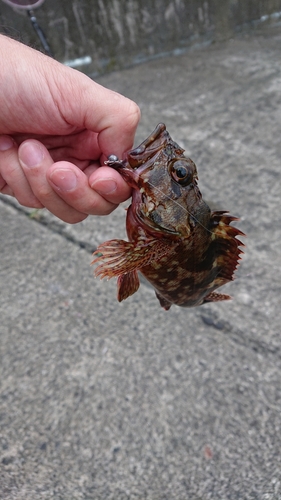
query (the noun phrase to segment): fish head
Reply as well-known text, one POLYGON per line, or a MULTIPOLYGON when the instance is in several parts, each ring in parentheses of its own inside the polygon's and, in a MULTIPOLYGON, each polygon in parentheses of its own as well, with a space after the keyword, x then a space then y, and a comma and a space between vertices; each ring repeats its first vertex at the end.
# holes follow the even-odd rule
POLYGON ((210 217, 210 210, 203 200, 197 183, 198 177, 195 163, 184 155, 184 150, 175 142, 171 138, 164 124, 159 124, 148 138, 136 148, 126 153, 124 160, 120 161, 112 154, 106 163, 116 169, 133 189, 132 209, 141 223, 158 232, 161 232, 187 237, 198 223, 202 225, 207 224, 210 217))

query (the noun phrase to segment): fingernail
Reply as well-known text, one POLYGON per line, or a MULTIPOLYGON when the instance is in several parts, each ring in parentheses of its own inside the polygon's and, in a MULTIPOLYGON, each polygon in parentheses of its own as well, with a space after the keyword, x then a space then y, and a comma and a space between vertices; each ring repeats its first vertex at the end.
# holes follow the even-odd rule
POLYGON ((55 186, 62 191, 70 191, 76 188, 77 184, 77 178, 75 174, 72 170, 68 169, 55 169, 50 176, 50 179, 55 186))
POLYGON ((0 151, 4 152, 5 151, 6 151, 14 146, 14 142, 12 138, 8 136, 3 135, 1 136, 0 137, 0 151))
POLYGON ((97 179, 99 180, 95 180, 91 185, 92 190, 93 189, 97 192, 102 195, 106 195, 111 194, 117 189, 117 183, 112 179, 97 179))
POLYGON ((22 164, 25 166, 30 168, 35 167, 40 164, 41 164, 44 158, 44 150, 41 146, 40 144, 33 142, 29 142, 27 143, 22 145, 19 149, 19 158, 22 164))

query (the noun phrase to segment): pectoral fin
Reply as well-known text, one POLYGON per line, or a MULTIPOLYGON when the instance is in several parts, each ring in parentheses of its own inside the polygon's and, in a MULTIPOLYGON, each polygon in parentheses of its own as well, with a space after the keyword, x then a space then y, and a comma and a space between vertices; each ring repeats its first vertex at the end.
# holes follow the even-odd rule
POLYGON ((100 263, 95 270, 95 276, 99 276, 102 278, 110 278, 115 277, 135 271, 155 260, 156 260, 170 251, 172 243, 168 241, 155 239, 145 242, 141 240, 134 243, 116 239, 108 241, 100 245, 93 255, 96 256, 92 264, 100 263))

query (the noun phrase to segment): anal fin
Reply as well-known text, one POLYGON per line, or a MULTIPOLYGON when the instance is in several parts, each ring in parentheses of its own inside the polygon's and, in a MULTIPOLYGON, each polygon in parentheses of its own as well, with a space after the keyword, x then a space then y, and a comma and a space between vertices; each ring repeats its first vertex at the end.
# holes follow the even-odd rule
POLYGON ((226 294, 219 293, 215 292, 211 292, 210 294, 204 297, 203 303, 214 302, 216 302, 224 300, 231 300, 232 298, 232 297, 226 294))

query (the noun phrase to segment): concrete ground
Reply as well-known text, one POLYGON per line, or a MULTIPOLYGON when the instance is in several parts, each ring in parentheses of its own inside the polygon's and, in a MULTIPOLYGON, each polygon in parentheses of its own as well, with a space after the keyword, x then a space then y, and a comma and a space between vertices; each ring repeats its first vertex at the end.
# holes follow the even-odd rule
POLYGON ((136 100, 141 105, 142 117, 136 144, 146 138, 158 122, 164 121, 173 138, 182 145, 197 164, 201 191, 207 201, 240 217, 239 227, 247 234, 245 255, 234 282, 224 287, 234 300, 187 310, 173 306, 169 313, 161 309, 152 289, 143 284, 137 294, 120 304, 116 300, 116 282, 95 280, 90 266, 92 250, 105 239, 123 237, 125 212, 122 207, 106 218, 91 217, 77 226, 67 226, 44 212, 33 214, 0 198, 1 263, 0 270, 1 390, 0 405, 0 498, 11 500, 59 499, 114 500, 281 500, 281 244, 280 202, 281 188, 281 26, 277 24, 258 32, 176 57, 157 60, 100 78, 99 82, 136 100))

